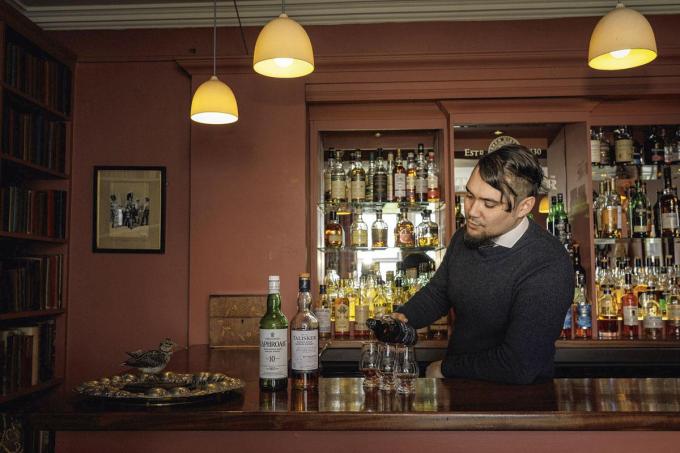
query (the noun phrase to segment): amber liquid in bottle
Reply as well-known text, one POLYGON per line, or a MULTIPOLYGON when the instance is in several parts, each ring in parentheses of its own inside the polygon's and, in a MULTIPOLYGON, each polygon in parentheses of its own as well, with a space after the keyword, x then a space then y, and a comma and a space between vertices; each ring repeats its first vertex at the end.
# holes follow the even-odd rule
POLYGON ((636 297, 632 290, 632 276, 626 273, 625 278, 624 294, 621 298, 621 302, 623 318, 622 333, 622 338, 634 340, 640 338, 640 324, 638 316, 638 302, 636 297))

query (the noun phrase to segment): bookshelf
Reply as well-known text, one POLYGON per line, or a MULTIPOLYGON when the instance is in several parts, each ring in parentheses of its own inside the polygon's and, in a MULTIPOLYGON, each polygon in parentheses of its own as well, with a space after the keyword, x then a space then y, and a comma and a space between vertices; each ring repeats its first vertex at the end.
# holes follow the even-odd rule
POLYGON ((68 219, 70 192, 73 83, 75 56, 46 37, 40 29, 4 3, 0 5, 0 406, 59 384, 63 381, 65 367, 68 251, 68 219))

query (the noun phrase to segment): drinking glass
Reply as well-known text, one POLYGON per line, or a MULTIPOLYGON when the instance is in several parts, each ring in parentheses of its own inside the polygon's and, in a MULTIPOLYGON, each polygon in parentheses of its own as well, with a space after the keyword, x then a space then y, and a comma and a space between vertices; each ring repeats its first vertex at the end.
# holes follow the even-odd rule
POLYGON ((415 390, 415 383, 419 373, 419 370, 413 347, 409 346, 401 346, 396 352, 394 371, 394 375, 397 381, 397 385, 396 389, 399 394, 412 394, 415 390))
POLYGON ((364 342, 362 345, 359 365, 359 369, 364 375, 363 388, 374 388, 378 386, 379 382, 377 371, 380 355, 378 344, 374 342, 364 342))
POLYGON ((379 385, 380 390, 392 391, 396 388, 394 376, 396 349, 394 344, 383 343, 385 344, 381 344, 377 371, 380 380, 379 385))

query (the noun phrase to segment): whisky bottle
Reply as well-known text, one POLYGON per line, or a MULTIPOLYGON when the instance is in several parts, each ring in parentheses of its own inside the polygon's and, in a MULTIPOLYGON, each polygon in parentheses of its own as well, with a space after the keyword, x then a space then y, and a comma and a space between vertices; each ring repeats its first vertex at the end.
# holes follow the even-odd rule
POLYGON ((615 132, 615 159, 617 164, 623 164, 630 163, 633 159, 633 144, 631 136, 626 126, 620 126, 615 132))
POLYGON ((418 151, 416 165, 416 186, 415 190, 416 194, 416 202, 428 202, 428 185, 427 164, 425 160, 424 149, 424 144, 418 144, 418 151))
POLYGON ((347 201, 346 192, 346 177, 342 162, 342 151, 339 150, 335 152, 335 157, 334 164, 331 170, 331 201, 335 203, 339 203, 347 201))
POLYGON ((622 315, 623 319, 622 332, 622 339, 637 339, 640 335, 640 323, 638 317, 638 301, 633 291, 632 274, 626 273, 624 279, 623 296, 621 297, 622 315))
POLYGON ((575 306, 572 304, 568 309, 564 319, 562 328, 560 334, 559 338, 563 340, 567 340, 571 339, 573 328, 574 322, 573 317, 575 306))
POLYGON ((671 142, 667 136, 666 128, 662 127, 659 133, 660 135, 659 140, 663 143, 664 151, 664 162, 668 165, 672 164, 674 160, 674 156, 671 142))
POLYGON ((331 334, 331 307, 328 295, 326 289, 326 285, 321 284, 319 288, 319 298, 314 310, 315 317, 317 318, 319 325, 319 338, 324 339, 330 338, 331 334))
POLYGON ((310 274, 302 273, 299 277, 298 310, 291 322, 291 374, 294 388, 300 389, 317 387, 319 374, 319 324, 317 319, 310 310, 312 300, 310 292, 310 274))
POLYGON ((259 356, 260 360, 259 385, 261 389, 276 390, 287 388, 288 380, 288 321, 281 311, 280 282, 279 276, 269 276, 268 285, 267 311, 260 321, 259 326, 260 343, 259 356))
POLYGON ((351 170, 351 202, 362 202, 365 200, 366 192, 366 174, 363 168, 361 160, 361 153, 358 149, 354 155, 353 166, 351 170))
POLYGON ((329 147, 328 154, 328 158, 326 168, 325 166, 323 174, 324 178, 324 196, 323 200, 326 202, 330 202, 332 199, 331 195, 332 175, 333 170, 335 166, 335 162, 334 149, 329 147))
POLYGON ((379 318, 385 315, 389 314, 388 307, 387 299, 384 291, 384 287, 380 279, 376 284, 376 291, 375 296, 373 299, 373 317, 379 318))
POLYGON ((395 228, 395 246, 405 248, 413 248, 415 244, 414 227, 412 223, 408 220, 407 215, 408 211, 407 208, 401 208, 399 218, 395 228))
POLYGON ((350 243, 352 248, 368 248, 368 228, 362 217, 362 209, 358 206, 354 208, 354 215, 353 221, 350 227, 350 243))
POLYGON ((650 284, 645 292, 640 295, 640 303, 643 313, 643 327, 645 339, 652 340, 659 340, 662 338, 663 330, 663 320, 661 314, 661 308, 658 299, 658 294, 656 290, 656 287, 650 284))
POLYGON ((373 332, 378 340, 385 343, 398 344, 402 344, 406 346, 412 346, 416 344, 418 339, 417 335, 413 327, 408 324, 388 316, 384 316, 380 318, 372 318, 367 321, 368 326, 373 332))
POLYGON ((410 203, 416 202, 416 187, 417 173, 416 164, 414 161, 414 154, 411 152, 409 152, 407 158, 406 181, 406 201, 410 203))
POLYGON ((455 195, 455 225, 456 231, 463 227, 465 223, 465 217, 462 211, 461 199, 459 195, 455 195))
POLYGON ((679 222, 678 199, 673 188, 671 174, 671 166, 664 166, 663 172, 664 176, 664 189, 659 201, 659 207, 661 234, 662 237, 679 237, 679 222))
POLYGON ((386 172, 387 183, 386 186, 387 190, 387 194, 386 199, 388 203, 394 201, 394 156, 393 152, 389 152, 388 154, 386 172))
POLYGON ((646 160, 648 162, 660 164, 664 161, 665 143, 657 132, 657 126, 652 126, 651 128, 645 144, 646 160))
POLYGON ((610 145, 605 132, 604 133, 603 128, 600 128, 598 136, 599 140, 600 160, 600 165, 611 165, 612 161, 611 162, 610 145))
POLYGON ((431 203, 436 203, 440 201, 439 175, 439 171, 435 159, 435 155, 433 150, 428 153, 427 170, 427 201, 431 203))
POLYGON ((667 302, 666 338, 670 340, 680 340, 680 277, 677 277, 674 281, 673 287, 667 302))
POLYGON ((373 195, 372 202, 385 203, 388 199, 388 174, 386 165, 382 148, 379 148, 377 154, 377 162, 375 166, 375 173, 373 177, 373 195))
POLYGON ((561 243, 564 244, 566 240, 568 220, 568 217, 564 205, 563 194, 558 192, 557 197, 557 203, 555 211, 554 222, 554 235, 557 236, 561 243))
POLYGON ((376 170, 375 155, 375 151, 369 151, 369 160, 368 169, 366 173, 365 192, 365 200, 368 202, 372 202, 374 199, 374 181, 376 170))
POLYGON ((416 240, 419 247, 437 247, 439 244, 439 229, 437 224, 430 219, 431 210, 426 209, 422 211, 422 220, 416 229, 416 240))
POLYGON ((403 290, 403 279, 400 277, 395 277, 395 284, 392 296, 392 308, 393 312, 397 312, 400 307, 406 303, 406 299, 405 294, 403 290))
POLYGON ((402 202, 406 201, 406 197, 407 173, 406 168, 404 167, 400 149, 397 149, 397 153, 394 171, 394 202, 402 202))
POLYGON ((546 220, 546 229, 550 234, 555 235, 555 222, 557 203, 557 196, 552 196, 548 214, 546 220))
POLYGON ((333 331, 335 337, 345 337, 349 336, 350 331, 349 308, 349 301, 346 295, 346 286, 343 284, 338 288, 333 307, 334 317, 334 326, 333 331))
POLYGON ((602 209, 602 237, 609 238, 620 238, 621 236, 622 225, 621 224, 622 210, 620 202, 620 198, 615 188, 615 179, 611 178, 608 185, 608 189, 602 209))
POLYGON ((325 227, 324 234, 325 248, 342 248, 344 244, 344 232, 343 227, 339 224, 338 219, 337 212, 331 211, 328 215, 328 221, 325 227))
POLYGON ((680 162, 680 126, 676 126, 675 134, 671 141, 671 147, 673 158, 674 163, 680 162))
POLYGON ((618 338, 618 308, 610 287, 602 287, 602 293, 598 300, 598 330, 599 338, 604 339, 613 339, 618 338))
POLYGON ((355 306, 355 314, 354 335, 361 338, 369 336, 369 331, 368 327, 366 323, 370 316, 369 310, 370 308, 365 297, 360 296, 357 301, 357 303, 355 306))
POLYGON ((575 289, 574 300, 575 312, 576 316, 574 337, 578 339, 588 339, 592 337, 592 307, 586 296, 585 287, 577 287, 575 289))
POLYGON ((382 209, 376 209, 376 220, 372 223, 371 228, 371 248, 384 248, 388 246, 388 226, 386 222, 382 219, 382 209))
POLYGON ((646 194, 646 187, 640 180, 636 180, 634 194, 631 199, 629 205, 629 220, 632 237, 637 238, 645 238, 649 236, 650 216, 650 206, 646 194))
POLYGON ((592 129, 590 129, 590 139, 591 161, 592 164, 600 164, 600 140, 598 134, 592 129))

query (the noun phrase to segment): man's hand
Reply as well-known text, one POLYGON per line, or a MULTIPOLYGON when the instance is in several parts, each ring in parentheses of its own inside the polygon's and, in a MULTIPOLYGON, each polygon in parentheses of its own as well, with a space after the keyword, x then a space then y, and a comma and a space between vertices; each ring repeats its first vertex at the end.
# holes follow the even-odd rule
POLYGON ((401 313, 394 312, 390 314, 392 318, 402 322, 407 323, 408 321, 407 317, 405 315, 401 313))

